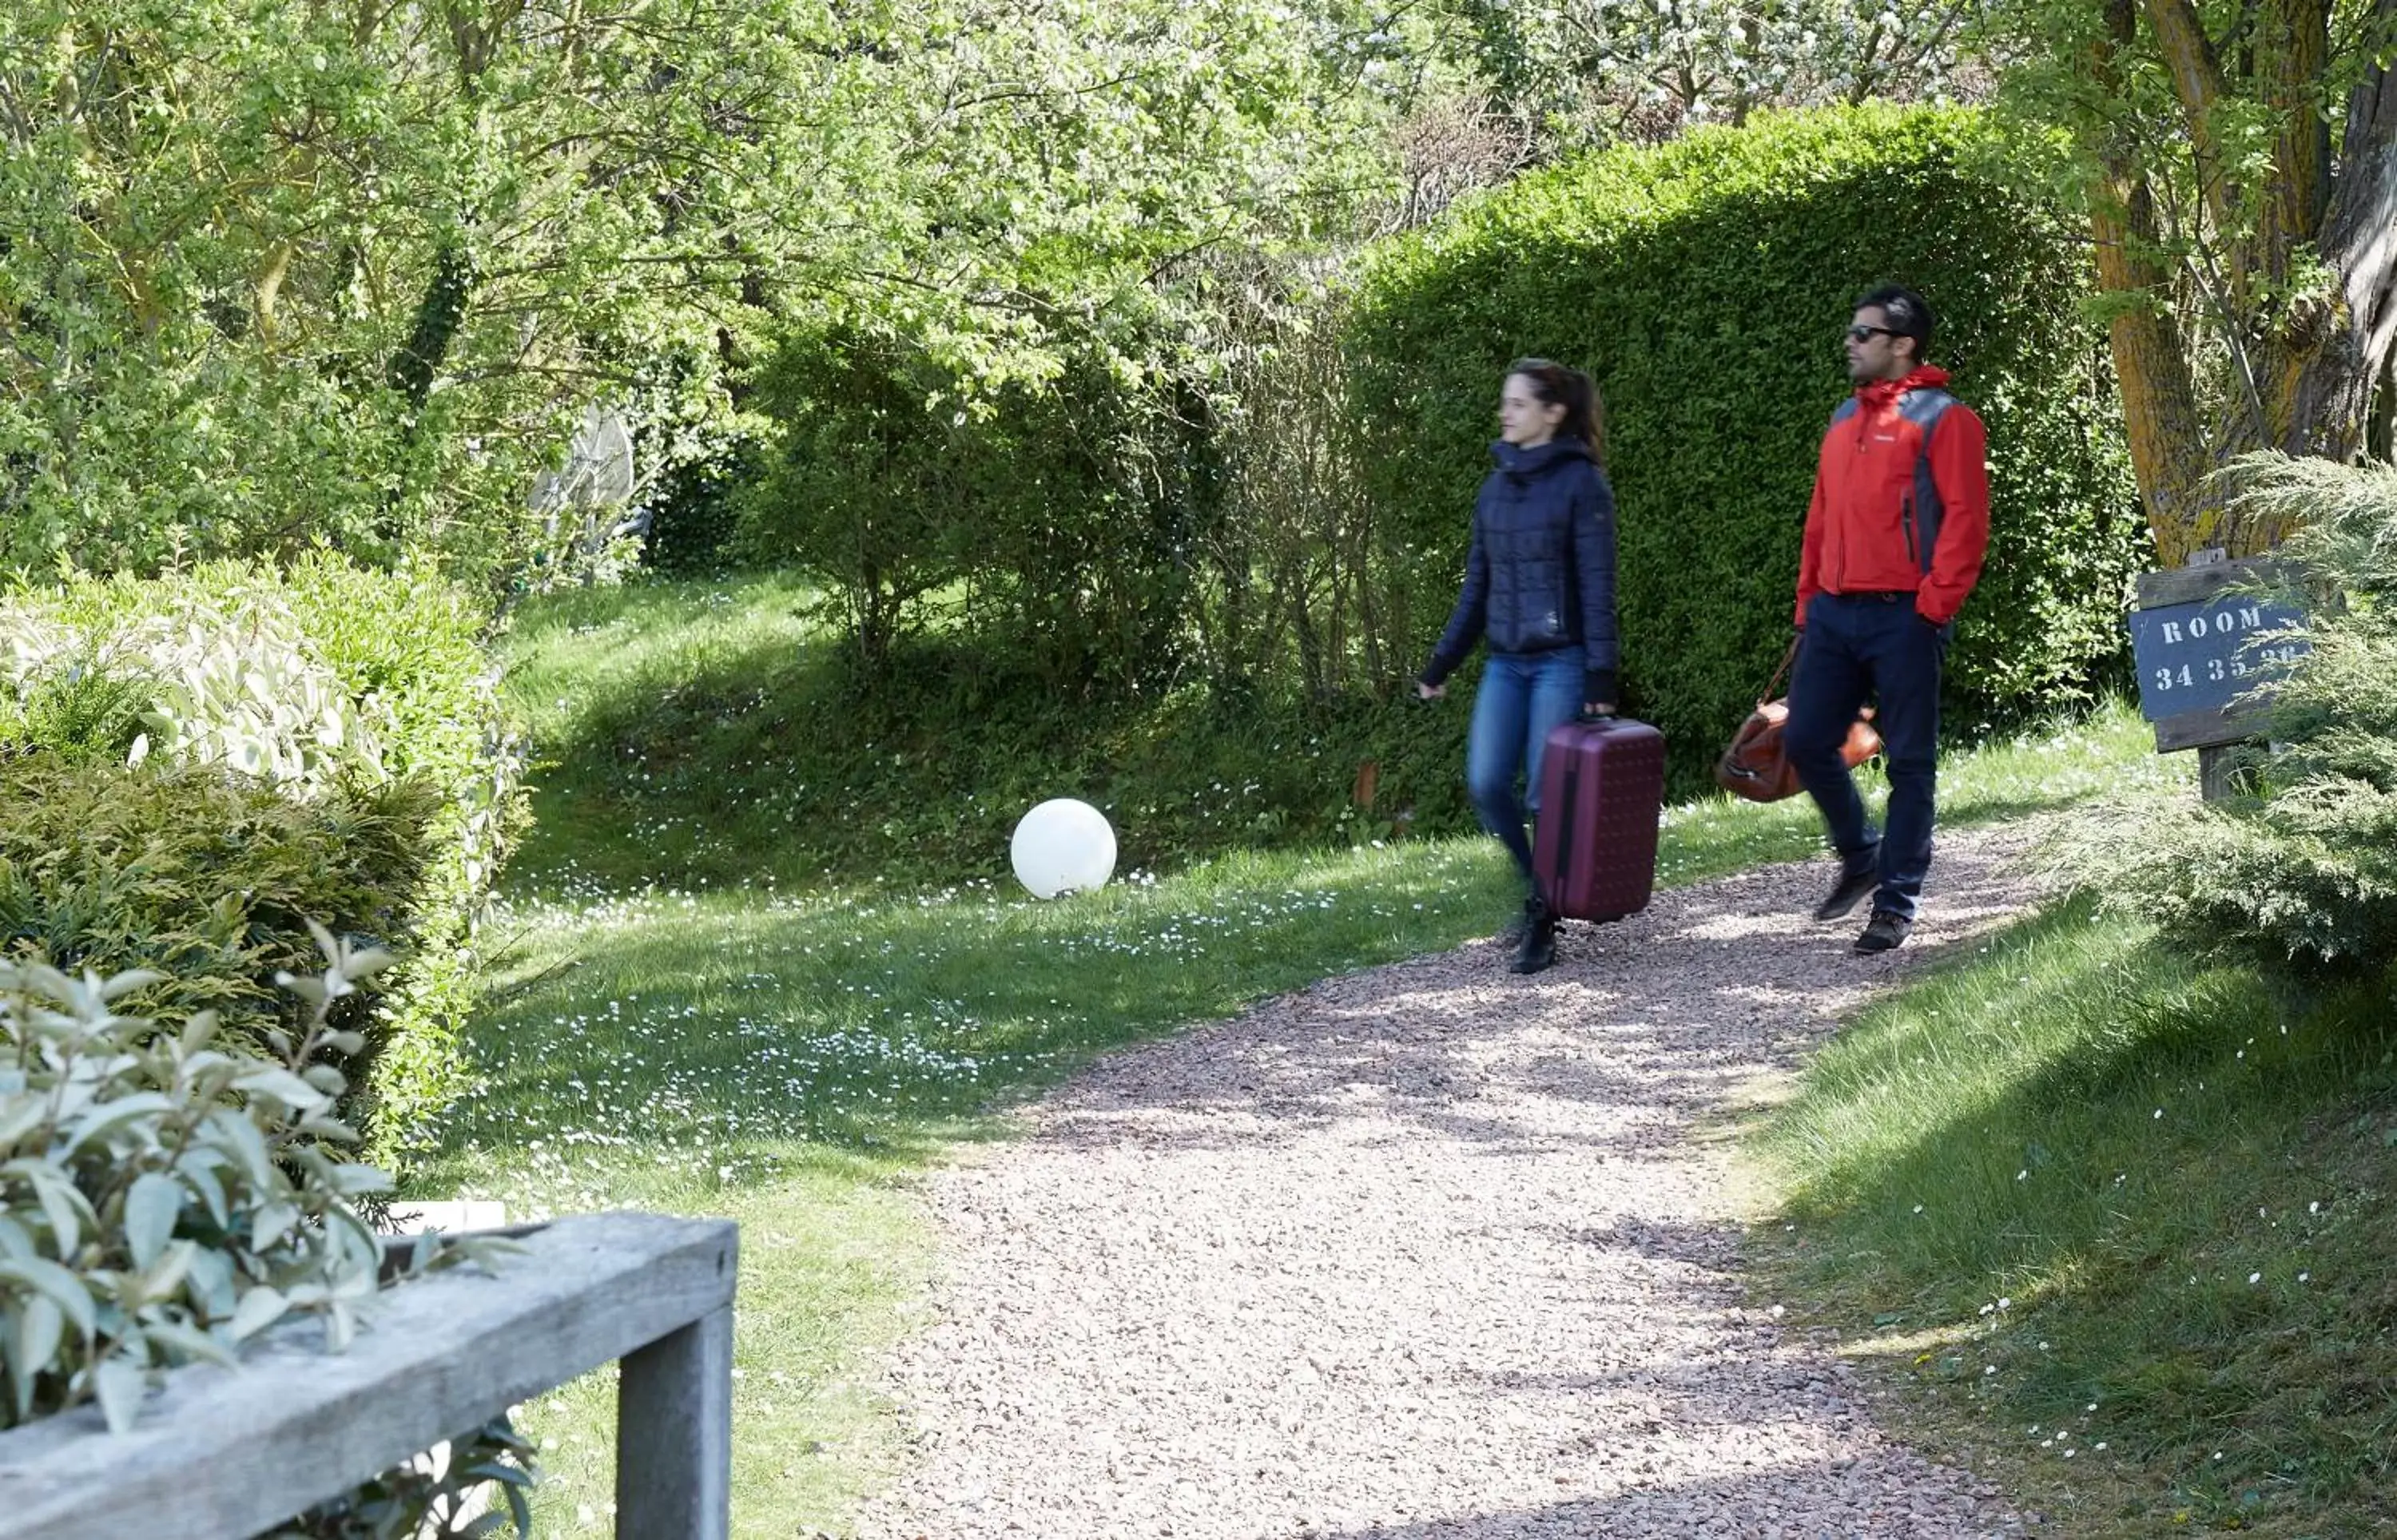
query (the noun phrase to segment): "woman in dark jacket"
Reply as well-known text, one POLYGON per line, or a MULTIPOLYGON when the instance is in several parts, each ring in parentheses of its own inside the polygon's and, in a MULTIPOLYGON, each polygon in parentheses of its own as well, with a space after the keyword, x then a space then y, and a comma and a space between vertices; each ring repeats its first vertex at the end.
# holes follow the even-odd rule
POLYGON ((1602 468, 1603 438, 1598 392, 1587 375, 1542 359, 1515 363, 1505 378, 1499 409, 1501 437, 1491 448, 1496 463, 1477 497, 1465 585, 1448 626, 1417 686, 1426 700, 1444 695, 1444 681, 1481 640, 1489 645, 1469 731, 1466 777, 1469 794, 1485 827, 1503 843, 1522 872, 1529 893, 1514 972, 1535 973, 1553 962, 1555 920, 1535 882, 1524 814, 1537 815, 1542 756, 1547 735, 1579 712, 1612 713, 1617 697, 1618 650, 1614 606, 1615 541, 1614 496, 1602 468), (1529 792, 1518 802, 1519 774, 1529 792))

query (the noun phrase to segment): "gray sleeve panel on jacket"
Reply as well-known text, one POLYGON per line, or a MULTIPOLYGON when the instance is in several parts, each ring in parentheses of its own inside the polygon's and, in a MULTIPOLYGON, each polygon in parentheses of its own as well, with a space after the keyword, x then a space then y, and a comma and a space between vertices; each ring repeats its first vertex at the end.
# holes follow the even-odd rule
POLYGON ((1935 483, 1929 454, 1934 431, 1948 408, 1956 405, 1956 398, 1945 391, 1924 387, 1906 392, 1899 400, 1899 415, 1918 427, 1920 434, 1918 452, 1912 474, 1912 538, 1920 571, 1927 576, 1931 570, 1944 516, 1944 503, 1935 483))
POLYGON ((1578 591, 1583 611, 1581 628, 1587 669, 1619 670, 1619 646, 1616 621, 1616 510, 1611 485, 1603 471, 1592 464, 1573 503, 1572 533, 1578 591))

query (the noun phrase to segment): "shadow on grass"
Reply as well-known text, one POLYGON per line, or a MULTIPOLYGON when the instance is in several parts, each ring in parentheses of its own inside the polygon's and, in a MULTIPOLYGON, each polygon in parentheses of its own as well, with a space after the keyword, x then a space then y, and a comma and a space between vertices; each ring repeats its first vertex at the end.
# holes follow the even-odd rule
MULTIPOLYGON (((1342 847, 1359 838, 1466 832, 1472 826, 1460 781, 1466 713, 1365 697, 1321 703, 1261 696, 1233 710, 1194 687, 1146 698, 1087 698, 1070 683, 1009 673, 1001 661, 935 640, 919 642, 869 686, 839 648, 715 641, 561 695, 543 726, 535 824, 512 867, 511 887, 525 894, 644 884, 726 887, 772 881, 787 891, 849 883, 932 884, 1006 875, 1007 839, 1024 809, 1055 795, 1074 795, 1108 810, 1118 830, 1120 870, 1163 868, 1239 849, 1342 847)), ((553 665, 524 686, 569 692, 553 665)))
MULTIPOLYGON (((1369 697, 1320 703, 1261 695, 1231 706, 1197 686, 1142 699, 1089 699, 1077 684, 1011 671, 1005 659, 939 636, 916 640, 869 683, 844 652, 791 614, 807 597, 787 582, 755 578, 718 595, 707 585, 658 584, 522 612, 513 676, 549 766, 536 780, 536 821, 510 870, 512 891, 557 895, 644 886, 810 888, 847 883, 932 885, 1005 874, 1007 839, 1021 811, 1053 795, 1074 795, 1106 808, 1118 828, 1120 869, 1174 870, 1204 856, 1245 848, 1339 849, 1359 839, 1470 833, 1474 824, 1461 788, 1466 696, 1435 709, 1369 697)), ((2019 786, 1984 798, 1970 790, 1952 801, 1951 822, 1982 822, 2064 805, 2088 793, 2089 782, 2039 776, 2041 754, 2027 750, 2019 786)), ((1725 825, 1725 839, 1765 838, 1774 859, 1819 848, 1811 809, 1793 821, 1725 825)), ((2115 716, 2099 712, 2095 738, 2117 755, 2129 741, 2115 716)), ((1708 876, 1760 857, 1735 850, 1694 874, 1708 876)), ((1948 756, 1952 766, 2006 750, 2001 744, 1948 756)))
POLYGON ((2319 1534, 2379 1533, 2397 1515, 2390 1450, 2397 1433, 2397 1352, 2386 1326, 2397 1314, 2397 1239, 2377 1198, 2397 1173, 2387 1116, 2392 1035, 2385 984, 2360 985, 2307 1000, 2160 949, 2140 927, 2072 902, 2053 907, 1995 945, 1870 1011, 1811 1067, 1801 1094, 1774 1114, 1770 1139, 1797 1179, 1795 1243, 1765 1231, 1760 1249, 1791 1297, 1823 1301, 1822 1319, 1847 1331, 1908 1334, 1861 1355, 1998 1423, 2069 1429, 2136 1462, 2159 1509, 2319 1534), (1922 1351, 1922 1332, 1943 1333, 1944 1346, 1922 1351))

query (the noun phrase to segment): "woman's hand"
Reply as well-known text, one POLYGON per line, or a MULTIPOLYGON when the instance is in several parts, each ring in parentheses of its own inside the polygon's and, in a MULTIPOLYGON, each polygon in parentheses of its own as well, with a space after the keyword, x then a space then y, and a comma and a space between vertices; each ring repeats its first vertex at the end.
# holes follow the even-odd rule
POLYGON ((1427 701, 1442 698, 1445 695, 1445 686, 1430 684, 1419 680, 1416 684, 1419 698, 1427 701))

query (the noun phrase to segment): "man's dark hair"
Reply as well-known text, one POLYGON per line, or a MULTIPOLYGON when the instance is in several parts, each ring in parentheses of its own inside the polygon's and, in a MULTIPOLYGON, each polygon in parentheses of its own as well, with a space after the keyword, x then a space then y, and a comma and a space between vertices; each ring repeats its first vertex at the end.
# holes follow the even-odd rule
POLYGON ((1878 308, 1883 312, 1891 332, 1915 339, 1917 345, 1914 353, 1915 362, 1921 364, 1927 356, 1936 320, 1928 303, 1918 293, 1900 285, 1887 284, 1863 296, 1853 309, 1878 308))

